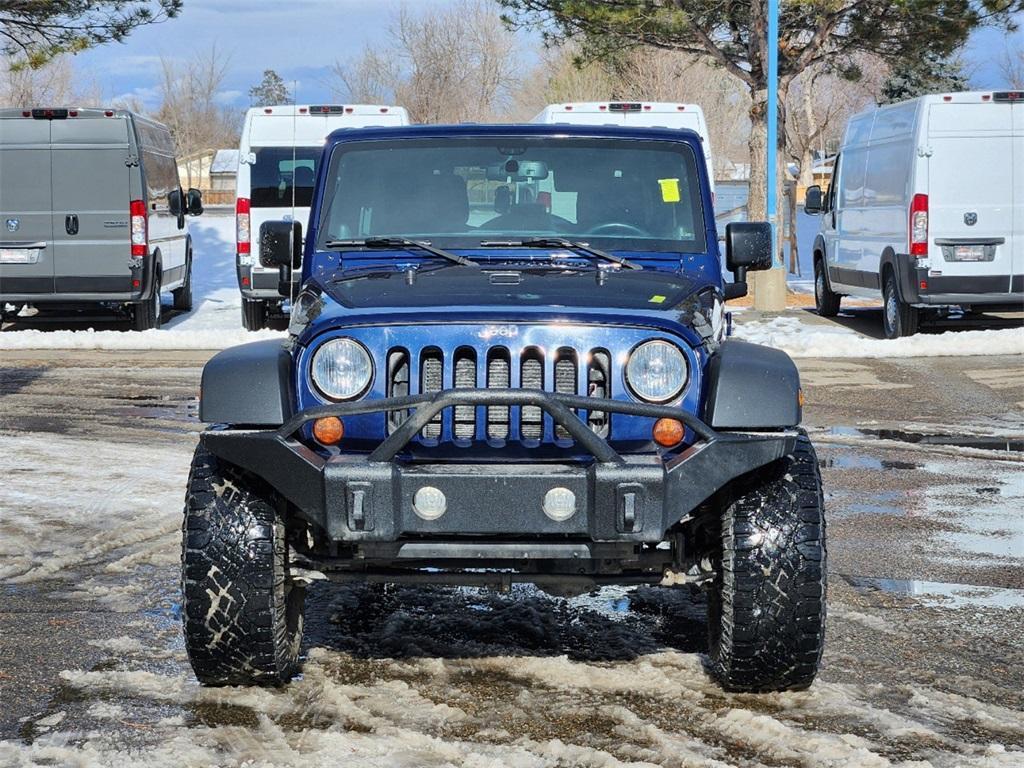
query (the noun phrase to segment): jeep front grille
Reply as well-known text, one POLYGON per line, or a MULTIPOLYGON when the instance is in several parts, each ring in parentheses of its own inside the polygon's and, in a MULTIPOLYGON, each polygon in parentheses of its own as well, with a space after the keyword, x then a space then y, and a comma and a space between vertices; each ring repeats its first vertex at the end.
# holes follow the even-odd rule
MULTIPOLYGON (((606 350, 596 349, 583 352, 570 347, 560 347, 549 352, 534 346, 515 353, 503 345, 483 348, 460 347, 447 359, 438 347, 426 347, 418 351, 395 348, 387 352, 388 396, 435 392, 446 388, 533 389, 602 398, 611 397, 611 356, 606 350)), ((557 425, 538 406, 479 406, 465 405, 452 408, 431 420, 421 431, 421 437, 428 441, 451 439, 458 441, 516 439, 529 443, 569 439, 568 431, 557 425)), ((586 421, 593 431, 603 437, 610 435, 608 414, 594 411, 586 413, 586 421)), ((391 433, 409 417, 410 411, 397 411, 388 417, 388 429, 391 433)))

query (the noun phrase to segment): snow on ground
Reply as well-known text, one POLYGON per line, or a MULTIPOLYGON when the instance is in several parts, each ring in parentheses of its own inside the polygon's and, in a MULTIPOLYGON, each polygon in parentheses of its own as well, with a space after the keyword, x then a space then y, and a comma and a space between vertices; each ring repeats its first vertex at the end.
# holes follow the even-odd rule
MULTIPOLYGON (((237 284, 234 255, 234 217, 226 214, 207 214, 189 222, 193 243, 193 311, 169 318, 161 329, 142 332, 123 330, 29 330, 10 331, 0 334, 0 350, 7 349, 221 349, 238 344, 269 338, 283 338, 283 333, 277 331, 247 332, 242 328, 240 315, 241 299, 237 284)), ((169 310, 169 295, 164 295, 165 319, 169 310)))
POLYGON ((734 338, 781 348, 794 358, 896 358, 991 355, 1024 355, 1024 328, 992 330, 971 330, 917 335, 894 340, 868 338, 847 327, 833 324, 827 325, 812 324, 800 317, 787 315, 765 320, 736 324, 734 338))

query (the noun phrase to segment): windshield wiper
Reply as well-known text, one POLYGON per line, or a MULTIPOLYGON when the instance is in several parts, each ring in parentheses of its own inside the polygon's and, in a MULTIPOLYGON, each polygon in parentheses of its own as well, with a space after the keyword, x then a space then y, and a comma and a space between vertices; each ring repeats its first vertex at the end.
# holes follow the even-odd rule
POLYGON ((371 249, 386 249, 421 250, 432 255, 445 259, 453 263, 465 266, 478 266, 476 261, 435 247, 423 241, 397 237, 374 237, 365 239, 331 240, 326 243, 326 247, 332 249, 365 247, 371 249))
POLYGON ((586 244, 562 238, 551 237, 547 238, 534 238, 522 240, 500 241, 484 241, 480 242, 480 247, 516 247, 539 248, 563 248, 575 251, 616 264, 623 268, 634 269, 642 269, 641 266, 626 259, 592 247, 586 244))

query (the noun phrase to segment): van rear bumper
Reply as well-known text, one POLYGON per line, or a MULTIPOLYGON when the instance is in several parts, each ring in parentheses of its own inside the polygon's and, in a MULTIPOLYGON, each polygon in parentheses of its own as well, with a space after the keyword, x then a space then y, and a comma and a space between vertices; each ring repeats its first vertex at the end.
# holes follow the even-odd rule
POLYGON ((902 298, 906 303, 927 306, 972 305, 1005 305, 1011 310, 1024 310, 1024 275, 936 276, 930 276, 928 269, 918 267, 916 258, 902 253, 898 258, 902 298))
POLYGON ((143 287, 132 288, 132 276, 114 276, 39 278, 27 278, 11 277, 0 279, 0 301, 12 303, 29 303, 33 304, 60 303, 136 302, 143 299, 145 292, 143 287))
MULTIPOLYGON (((236 269, 239 288, 243 297, 247 299, 259 299, 280 302, 283 298, 279 290, 279 273, 275 271, 269 272, 255 271, 249 266, 237 265, 236 269)), ((293 294, 298 294, 300 274, 297 269, 293 274, 292 282, 295 289, 293 294)))

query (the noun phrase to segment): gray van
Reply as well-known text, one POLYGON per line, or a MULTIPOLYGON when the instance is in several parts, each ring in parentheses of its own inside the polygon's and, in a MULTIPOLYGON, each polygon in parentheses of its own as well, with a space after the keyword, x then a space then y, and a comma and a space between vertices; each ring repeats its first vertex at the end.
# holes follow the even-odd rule
POLYGON ((135 331, 161 326, 161 291, 171 290, 175 309, 190 311, 192 303, 192 249, 185 216, 202 214, 201 192, 181 190, 173 141, 167 127, 125 110, 36 108, 0 110, 0 311, 31 305, 39 308, 103 306, 127 314, 135 331))

